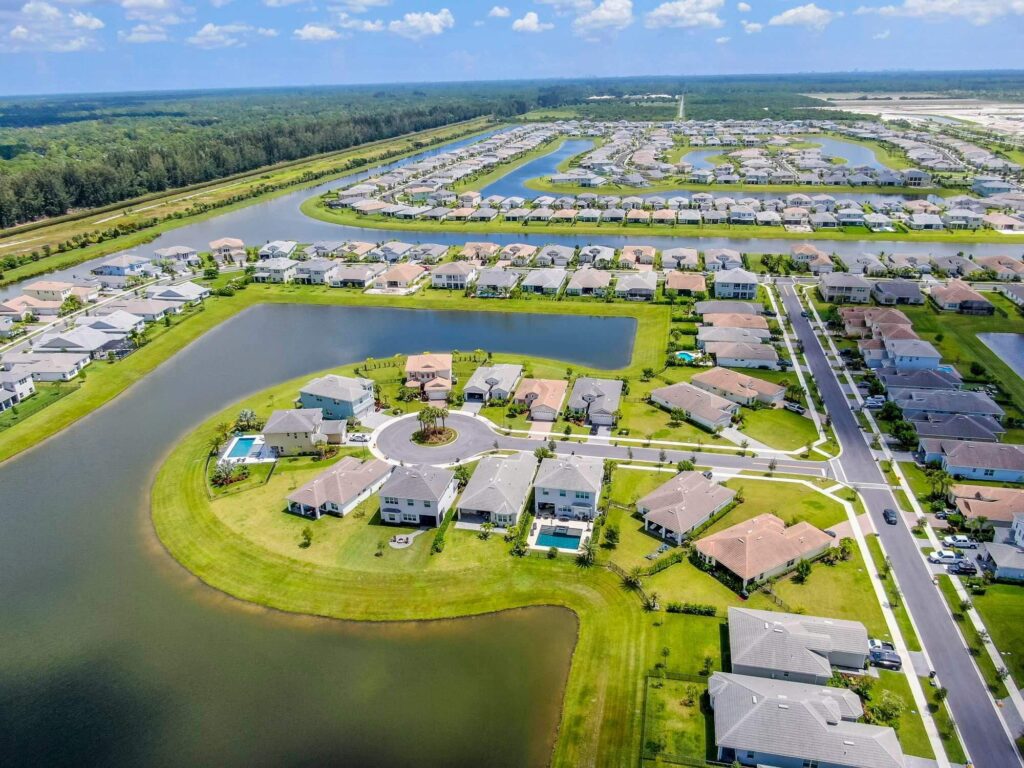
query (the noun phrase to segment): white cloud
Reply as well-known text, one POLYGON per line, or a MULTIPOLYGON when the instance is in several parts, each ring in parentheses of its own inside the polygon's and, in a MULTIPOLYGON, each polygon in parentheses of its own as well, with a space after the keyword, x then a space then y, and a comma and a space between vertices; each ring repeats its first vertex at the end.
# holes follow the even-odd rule
POLYGON ((293 31, 293 37, 301 40, 319 42, 337 39, 341 35, 335 30, 325 25, 308 23, 302 27, 293 31))
POLYGON ((606 31, 614 32, 630 26, 633 22, 633 0, 603 0, 599 4, 579 15, 573 22, 573 28, 576 33, 591 39, 597 34, 606 31))
POLYGON ((889 38, 891 34, 891 30, 887 29, 880 32, 874 35, 873 34, 873 39, 878 40, 884 40, 889 38))
POLYGON ((118 38, 121 42, 136 44, 142 44, 167 41, 168 37, 166 30, 160 25, 139 24, 132 27, 130 31, 126 31, 122 30, 118 32, 118 38))
POLYGON ((253 36, 274 37, 278 34, 276 30, 267 28, 258 28, 242 23, 233 23, 222 25, 207 23, 193 35, 185 39, 189 45, 205 49, 214 49, 245 46, 248 38, 253 36))
POLYGON ((337 0, 335 4, 344 10, 353 13, 362 13, 373 8, 379 8, 384 7, 390 4, 390 0, 337 0))
POLYGON ((93 30, 98 30, 105 27, 104 22, 93 15, 75 10, 71 10, 69 16, 73 26, 80 29, 93 30))
POLYGON ((337 12, 337 26, 343 29, 364 32, 379 32, 383 31, 385 27, 384 22, 379 19, 375 20, 356 18, 343 11, 337 12))
POLYGON ((755 34, 761 32, 763 29, 763 24, 756 22, 750 22, 746 20, 741 20, 740 22, 744 32, 747 34, 755 34))
POLYGON ((495 18, 506 18, 510 16, 511 12, 508 7, 495 5, 490 10, 488 13, 488 17, 495 18))
POLYGON ((985 25, 1003 16, 1016 15, 1024 15, 1024 0, 904 0, 901 4, 895 5, 859 7, 855 14, 876 13, 885 16, 898 16, 918 18, 962 18, 975 25, 985 25))
POLYGON ((725 0, 673 0, 669 2, 664 2, 655 8, 646 15, 645 24, 648 28, 685 28, 702 27, 719 28, 723 26, 724 22, 718 15, 717 11, 723 7, 725 0))
POLYGON ((743 2, 739 2, 737 5, 737 10, 741 13, 749 13, 752 9, 749 3, 743 2))
POLYGON ((65 53, 99 49, 99 42, 93 33, 105 26, 99 18, 76 10, 66 12, 61 8, 42 0, 30 0, 17 9, 0 14, 0 51, 13 52, 29 50, 65 53))
POLYGON ((540 22, 537 12, 529 11, 521 18, 514 20, 512 24, 512 29, 517 32, 533 33, 537 33, 552 29, 554 25, 550 23, 540 22))
POLYGON ((816 31, 822 31, 835 19, 841 17, 843 13, 820 8, 814 2, 805 5, 792 8, 771 18, 768 23, 772 26, 803 26, 816 31))
POLYGON ((388 25, 389 31, 404 37, 415 40, 426 37, 439 35, 454 26, 455 20, 453 15, 449 9, 443 8, 436 13, 428 12, 408 12, 399 20, 393 20, 388 25))
POLYGON ((173 25, 183 23, 194 15, 194 8, 185 5, 179 0, 117 0, 125 13, 125 18, 162 25, 173 25))
POLYGON ((727 36, 716 37, 715 42, 717 44, 725 44, 729 42, 731 38, 727 36))

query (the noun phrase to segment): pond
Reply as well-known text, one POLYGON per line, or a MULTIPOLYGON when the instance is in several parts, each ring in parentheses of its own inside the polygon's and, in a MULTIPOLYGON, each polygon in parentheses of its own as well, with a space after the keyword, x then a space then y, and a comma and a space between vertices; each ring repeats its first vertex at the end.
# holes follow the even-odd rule
POLYGON ((151 531, 147 491, 167 450, 201 421, 240 398, 281 381, 370 356, 458 348, 556 357, 587 365, 615 367, 628 358, 636 325, 631 319, 371 309, 297 305, 257 305, 208 333, 108 405, 51 440, 0 467, 0 648, 0 752, 6 765, 95 766, 468 765, 543 765, 550 753, 577 625, 571 614, 559 609, 531 609, 459 621, 393 624, 365 624, 312 619, 250 609, 201 585, 170 560, 151 531), (402 712, 434 713, 429 716, 397 716, 402 712))
POLYGON ((553 151, 520 166, 480 190, 482 196, 499 195, 506 197, 517 196, 532 198, 542 193, 527 188, 524 184, 527 180, 550 176, 558 172, 557 167, 563 161, 590 150, 595 146, 592 140, 566 140, 562 145, 553 151))
POLYGON ((1015 333, 978 333, 977 337, 1017 374, 1024 380, 1024 335, 1015 333))

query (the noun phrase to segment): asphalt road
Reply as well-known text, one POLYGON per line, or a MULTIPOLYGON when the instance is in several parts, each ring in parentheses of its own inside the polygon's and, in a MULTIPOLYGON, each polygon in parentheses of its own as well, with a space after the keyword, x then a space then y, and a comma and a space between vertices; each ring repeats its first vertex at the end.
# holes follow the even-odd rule
MULTIPOLYGON (((1008 737, 994 703, 967 650, 922 557, 915 539, 903 520, 895 526, 887 525, 882 518, 882 510, 887 507, 898 508, 896 500, 888 489, 864 488, 861 493, 898 579, 904 599, 941 683, 949 692, 947 700, 968 752, 977 768, 1008 768, 1022 765, 1019 755, 1008 737)), ((814 333, 808 319, 801 317, 801 307, 790 284, 779 283, 780 293, 796 334, 803 343, 806 359, 842 447, 841 466, 850 485, 866 484, 883 485, 886 481, 870 450, 858 423, 814 333)))
MULTIPOLYGON (((493 432, 487 422, 473 416, 455 413, 447 417, 446 424, 458 432, 457 440, 444 446, 433 447, 417 445, 411 441, 412 434, 420 428, 416 418, 406 418, 393 421, 379 430, 375 440, 378 451, 390 459, 408 464, 447 464, 466 459, 493 449, 531 451, 548 444, 549 438, 504 436, 493 432)), ((552 434, 555 453, 625 460, 632 458, 641 461, 657 462, 661 460, 659 448, 615 446, 601 443, 581 443, 561 440, 562 434, 552 434)), ((684 460, 692 460, 699 465, 726 469, 768 471, 770 459, 720 453, 665 449, 665 461, 674 464, 684 460)), ((776 461, 776 472, 823 477, 829 469, 826 463, 779 457, 776 461)))

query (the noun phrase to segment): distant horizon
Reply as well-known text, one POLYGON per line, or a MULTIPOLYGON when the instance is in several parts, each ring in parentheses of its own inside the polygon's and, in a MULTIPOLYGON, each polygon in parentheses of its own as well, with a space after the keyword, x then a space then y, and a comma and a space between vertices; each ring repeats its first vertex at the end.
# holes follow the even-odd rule
POLYGON ((752 79, 785 77, 800 78, 826 78, 835 76, 878 77, 901 75, 931 76, 965 74, 1024 74, 1024 67, 964 67, 960 68, 892 68, 873 70, 860 69, 842 70, 815 70, 767 72, 727 72, 711 74, 639 74, 615 76, 587 75, 568 77, 517 77, 461 78, 426 80, 372 80, 352 82, 294 83, 276 85, 266 84, 228 85, 209 87, 181 87, 72 91, 0 92, 0 100, 15 100, 20 99, 132 95, 205 94, 220 94, 234 92, 246 92, 387 87, 403 86, 414 87, 440 85, 503 83, 612 83, 629 81, 680 80, 708 81, 718 79, 752 79))
POLYGON ((648 71, 728 76, 754 72, 990 71, 1019 66, 1019 44, 1024 25, 1024 4, 1018 0, 810 0, 507 0, 498 3, 463 0, 334 0, 319 5, 313 0, 0 0, 0 87, 4 96, 190 90, 198 83, 217 89, 285 86, 303 82, 322 86, 419 82, 497 81, 513 74, 524 79, 636 76, 648 71))

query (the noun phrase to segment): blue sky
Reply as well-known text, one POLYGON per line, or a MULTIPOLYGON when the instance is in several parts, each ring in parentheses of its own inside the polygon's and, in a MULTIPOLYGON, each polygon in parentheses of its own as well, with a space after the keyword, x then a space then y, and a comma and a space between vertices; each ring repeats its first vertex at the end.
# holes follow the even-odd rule
POLYGON ((905 69, 1020 68, 1024 36, 1024 0, 748 0, 504 0, 497 4, 471 0, 0 0, 0 90, 2 94, 356 83, 667 74, 671 75, 905 69))

